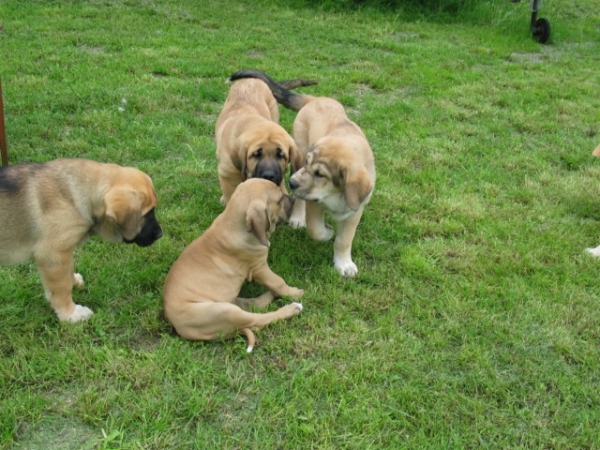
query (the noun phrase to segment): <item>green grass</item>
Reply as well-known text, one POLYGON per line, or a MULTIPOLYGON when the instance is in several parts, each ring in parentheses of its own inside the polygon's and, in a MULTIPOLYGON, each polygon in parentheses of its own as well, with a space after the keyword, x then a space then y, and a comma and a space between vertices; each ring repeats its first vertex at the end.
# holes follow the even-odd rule
MULTIPOLYGON (((34 266, 0 267, 0 449, 414 449, 471 448, 600 449, 600 262, 584 254, 584 248, 600 244, 600 162, 589 155, 599 143, 600 0, 543 2, 541 14, 553 23, 552 45, 539 46, 529 35, 530 2, 488 1, 454 16, 363 8, 351 11, 256 1, 152 1, 26 2, 6 0, 0 5, 0 64, 11 162, 44 161, 60 157, 82 157, 140 167, 153 177, 159 196, 159 216, 166 236, 147 249, 103 243, 95 239, 76 252, 76 268, 85 276, 87 287, 74 298, 96 312, 89 322, 73 326, 59 323, 45 300, 34 266), (269 265, 292 285, 305 289, 303 314, 259 332, 255 353, 246 355, 244 339, 213 343, 191 343, 178 338, 161 316, 161 291, 165 274, 186 245, 203 232, 221 210, 213 138, 214 123, 227 94, 226 76, 245 67, 261 68, 276 78, 306 77, 320 83, 303 91, 340 99, 368 136, 377 158, 377 188, 356 235, 353 254, 360 271, 356 280, 340 280, 332 264, 332 244, 312 242, 303 231, 280 226, 273 237, 269 265)), ((282 109, 282 123, 290 130, 294 115, 282 109)), ((257 293, 262 289, 250 284, 243 291, 257 293)))

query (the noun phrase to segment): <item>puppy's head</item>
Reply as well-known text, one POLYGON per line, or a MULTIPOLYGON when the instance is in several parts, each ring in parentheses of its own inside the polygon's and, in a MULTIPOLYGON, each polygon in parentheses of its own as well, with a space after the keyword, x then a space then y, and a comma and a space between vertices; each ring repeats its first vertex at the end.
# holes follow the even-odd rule
POLYGON ((373 184, 363 163, 356 156, 354 151, 343 139, 335 138, 325 138, 318 141, 308 152, 304 167, 298 171, 290 178, 289 185, 295 195, 302 199, 323 202, 330 198, 342 196, 348 207, 354 211, 358 210, 362 203, 369 195, 373 188, 373 184))
POLYGON ((133 168, 122 168, 104 197, 105 212, 99 233, 103 239, 111 241, 122 241, 126 243, 134 243, 142 247, 149 246, 162 236, 162 229, 155 215, 155 210, 157 203, 157 198, 151 180, 145 173, 133 168))
POLYGON ((273 122, 261 122, 258 126, 254 126, 243 133, 240 140, 242 144, 239 151, 239 157, 243 179, 260 178, 268 180, 279 186, 282 182, 288 165, 290 165, 292 173, 299 169, 303 163, 299 150, 291 136, 279 125, 273 122))
POLYGON ((275 231, 276 226, 280 223, 288 220, 291 214, 293 205, 293 199, 282 191, 278 186, 267 180, 257 178, 253 178, 245 181, 237 186, 231 200, 227 205, 227 209, 234 209, 238 211, 243 211, 246 230, 251 233, 260 243, 266 247, 270 246, 269 239, 270 235, 275 231))

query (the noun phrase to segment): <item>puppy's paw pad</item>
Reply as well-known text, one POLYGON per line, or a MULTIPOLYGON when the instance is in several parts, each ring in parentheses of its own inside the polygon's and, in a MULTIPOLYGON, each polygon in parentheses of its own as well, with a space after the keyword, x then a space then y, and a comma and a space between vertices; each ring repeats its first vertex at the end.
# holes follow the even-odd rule
POLYGON ((75 323, 89 319, 93 315, 93 311, 86 307, 79 305, 75 305, 75 309, 67 321, 73 323, 75 323))
POLYGON ((600 257, 600 245, 599 247, 593 248, 586 248, 585 251, 595 257, 600 257))
POLYGON ((352 260, 348 262, 339 263, 337 262, 335 263, 335 267, 339 274, 344 277, 351 278, 355 277, 358 273, 358 269, 356 265, 352 260))
POLYGON ((74 286, 79 287, 79 288, 84 287, 85 283, 83 278, 81 274, 77 273, 74 273, 73 278, 74 286))

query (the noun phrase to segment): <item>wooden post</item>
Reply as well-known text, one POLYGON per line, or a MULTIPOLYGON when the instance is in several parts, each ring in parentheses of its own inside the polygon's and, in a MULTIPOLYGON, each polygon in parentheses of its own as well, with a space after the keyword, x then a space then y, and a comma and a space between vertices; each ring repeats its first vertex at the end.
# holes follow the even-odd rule
POLYGON ((3 99, 1 77, 0 79, 0 150, 2 163, 3 167, 8 165, 8 158, 6 138, 4 115, 3 99))

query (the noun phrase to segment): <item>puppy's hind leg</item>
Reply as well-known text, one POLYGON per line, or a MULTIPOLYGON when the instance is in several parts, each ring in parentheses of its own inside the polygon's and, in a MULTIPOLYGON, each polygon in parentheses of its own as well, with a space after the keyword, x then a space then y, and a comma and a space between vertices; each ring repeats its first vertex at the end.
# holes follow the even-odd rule
POLYGON ((255 298, 245 298, 237 297, 234 303, 244 310, 249 310, 252 306, 260 308, 264 308, 268 306, 275 298, 272 292, 269 291, 255 298))
MULTIPOLYGON (((273 321, 284 319, 288 319, 300 313, 303 308, 301 303, 292 303, 280 308, 274 312, 262 314, 254 314, 252 315, 261 317, 254 317, 254 322, 251 327, 257 329, 261 329, 273 321)), ((245 327, 239 330, 246 336, 248 342, 247 353, 252 352, 256 339, 250 327, 245 327)))
MULTIPOLYGON (((258 313, 251 313, 243 310, 234 304, 224 302, 222 303, 203 302, 197 303, 180 317, 180 323, 173 323, 177 331, 182 337, 192 340, 205 340, 210 341, 231 338, 240 333, 245 333, 253 347, 252 336, 246 329, 261 329, 274 321, 288 319, 300 313, 302 305, 298 303, 292 303, 282 307, 275 311, 262 314, 258 313)), ((248 352, 253 349, 249 345, 248 352)))

